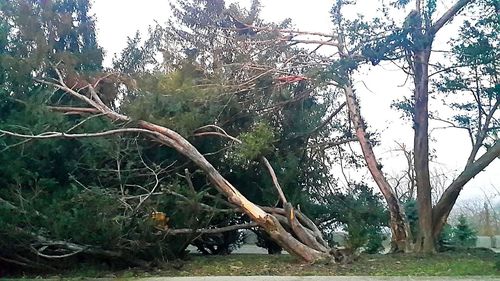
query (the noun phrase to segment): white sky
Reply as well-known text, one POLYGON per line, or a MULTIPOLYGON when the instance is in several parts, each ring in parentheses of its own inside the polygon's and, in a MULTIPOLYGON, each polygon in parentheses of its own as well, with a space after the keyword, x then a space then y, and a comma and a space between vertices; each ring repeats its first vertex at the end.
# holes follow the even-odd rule
MULTIPOLYGON (((389 174, 393 171, 398 171, 405 167, 404 160, 389 151, 395 147, 395 141, 406 143, 407 147, 412 147, 413 137, 413 131, 410 124, 400 120, 400 113, 390 109, 391 102, 398 98, 411 95, 411 85, 407 83, 403 87, 406 77, 393 66, 386 65, 373 68, 374 71, 363 71, 362 75, 365 85, 360 83, 356 84, 361 103, 362 113, 372 130, 381 133, 382 145, 376 148, 376 153, 384 165, 384 171, 389 174)), ((169 0, 94 0, 93 11, 97 18, 98 41, 107 52, 105 63, 109 65, 114 54, 119 52, 125 46, 127 36, 133 36, 136 30, 146 33, 148 26, 157 21, 164 24, 170 15, 169 0)), ((319 0, 302 1, 298 0, 263 0, 262 17, 269 21, 278 21, 290 17, 296 28, 300 30, 329 32, 331 27, 329 10, 333 1, 319 0)), ((437 159, 438 164, 433 164, 457 174, 461 171, 470 151, 470 143, 465 132, 453 129, 433 130, 432 137, 436 140, 431 143, 431 148, 436 149, 437 159)), ((497 159, 482 173, 468 183, 462 192, 462 198, 479 197, 484 195, 481 189, 490 190, 492 185, 500 186, 500 160, 497 159)), ((438 46, 443 44, 449 37, 456 33, 456 26, 446 26, 437 37, 438 46)), ((371 0, 360 1, 367 4, 355 12, 366 13, 370 14, 374 11, 377 1, 371 0)), ((450 6, 451 0, 440 0, 441 7, 450 6)), ((249 0, 234 0, 229 2, 239 2, 243 6, 248 6, 249 0)), ((438 126, 443 124, 431 124, 431 126, 438 126)), ((354 178, 359 174, 350 174, 354 178)))

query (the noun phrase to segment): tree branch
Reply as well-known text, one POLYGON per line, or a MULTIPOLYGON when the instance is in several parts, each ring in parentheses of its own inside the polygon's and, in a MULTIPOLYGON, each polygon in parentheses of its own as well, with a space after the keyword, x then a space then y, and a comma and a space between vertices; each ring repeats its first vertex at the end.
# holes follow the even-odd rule
POLYGON ((157 133, 144 129, 136 128, 124 128, 122 129, 115 129, 101 132, 91 133, 78 133, 74 134, 61 132, 46 132, 41 134, 35 135, 29 135, 17 133, 0 129, 0 133, 10 136, 15 137, 21 138, 36 139, 41 139, 64 138, 87 138, 100 137, 118 134, 129 133, 144 133, 154 135, 157 133))
POLYGON ((473 143, 473 148, 471 152, 467 161, 467 165, 469 165, 473 163, 477 154, 483 143, 489 129, 490 123, 495 113, 500 105, 500 99, 497 99, 495 103, 486 117, 484 121, 484 125, 476 135, 475 143, 473 143))
POLYGON ((355 137, 353 138, 346 139, 342 140, 339 140, 321 143, 312 145, 313 146, 308 146, 308 148, 315 148, 320 147, 323 149, 327 149, 332 147, 337 146, 351 142, 359 141, 357 140, 359 139, 355 137))
POLYGON ((255 227, 259 226, 258 225, 258 224, 254 222, 250 223, 240 224, 228 226, 216 228, 194 229, 184 228, 186 229, 168 229, 164 232, 168 235, 193 234, 193 233, 204 234, 213 234, 231 231, 241 229, 247 229, 255 227))
POLYGON ((51 106, 46 107, 50 110, 58 112, 62 112, 69 115, 72 114, 82 114, 86 113, 91 114, 100 113, 100 111, 99 110, 94 108, 78 107, 70 107, 52 106, 51 106))
POLYGON ((430 36, 433 36, 448 22, 465 6, 470 3, 474 1, 475 0, 459 0, 438 19, 433 25, 429 28, 428 33, 430 36))
MULTIPOLYGON (((271 176, 274 185, 283 204, 287 203, 287 201, 283 191, 280 185, 274 170, 266 157, 261 157, 261 159, 264 164, 268 170, 271 176)), ((203 132, 192 134, 195 136, 213 135, 228 138, 240 144, 242 143, 242 141, 236 138, 231 136, 224 130, 218 126, 214 125, 206 125, 208 126, 204 126, 197 129, 198 130, 209 128, 214 128, 220 131, 221 132, 203 132)))
POLYGON ((434 235, 437 235, 446 221, 452 208, 465 184, 469 181, 489 165, 495 159, 500 156, 500 140, 497 140, 493 146, 489 149, 478 159, 465 167, 461 174, 450 184, 432 210, 432 217, 433 221, 434 235))
POLYGON ((268 170, 270 174, 274 185, 276 189, 283 204, 287 204, 287 200, 281 187, 278 180, 273 168, 272 167, 266 157, 262 157, 261 159, 268 170))

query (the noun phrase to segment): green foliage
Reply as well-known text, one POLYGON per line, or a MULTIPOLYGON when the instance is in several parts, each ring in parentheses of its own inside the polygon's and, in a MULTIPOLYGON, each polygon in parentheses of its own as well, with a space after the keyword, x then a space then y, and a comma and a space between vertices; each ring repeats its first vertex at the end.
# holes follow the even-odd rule
POLYGON ((464 215, 459 216, 458 224, 453 228, 452 233, 452 244, 457 245, 455 246, 472 247, 475 245, 477 238, 476 233, 471 227, 468 223, 464 215))
POLYGON ((500 57, 500 20, 494 1, 481 1, 476 8, 481 11, 481 16, 476 20, 470 19, 465 21, 461 27, 458 36, 450 41, 452 52, 447 58, 452 64, 461 67, 449 67, 443 64, 438 65, 442 71, 440 79, 435 82, 435 86, 442 94, 442 102, 454 111, 450 121, 460 127, 467 128, 473 135, 484 134, 485 138, 481 142, 488 149, 498 138, 495 128, 500 125, 496 117, 485 123, 485 116, 497 114, 498 109, 495 105, 500 99, 500 83, 499 78, 500 68, 497 62, 500 57), (488 126, 483 134, 478 132, 485 129, 484 125, 488 126))
POLYGON ((238 137, 243 143, 237 148, 236 155, 237 158, 241 159, 241 161, 256 160, 260 157, 267 154, 273 150, 274 134, 272 128, 268 124, 264 123, 259 123, 255 125, 252 131, 243 133, 238 137))
POLYGON ((445 251, 453 247, 452 243, 453 231, 453 227, 446 223, 443 227, 443 228, 438 238, 437 244, 439 252, 440 251, 445 251))
POLYGON ((67 71, 97 71, 101 69, 103 54, 96 40, 94 18, 89 14, 90 2, 86 0, 80 1, 73 0, 69 1, 34 1, 14 0, 3 3, 0 7, 0 38, 0 77, 6 85, 20 92, 15 95, 26 94, 32 83, 30 79, 34 72, 40 74, 48 70, 54 64, 61 63, 67 71))
POLYGON ((37 200, 35 208, 42 210, 42 213, 47 219, 41 222, 45 229, 50 230, 52 237, 62 240, 74 241, 80 244, 93 245, 102 245, 108 249, 112 249, 116 247, 116 243, 120 242, 121 230, 121 226, 124 222, 125 217, 122 216, 122 211, 116 203, 119 200, 117 194, 109 194, 110 191, 103 190, 95 188, 83 191, 73 187, 54 194, 48 198, 49 202, 44 202, 41 200, 37 200))
POLYGON ((187 65, 186 66, 165 76, 148 76, 146 81, 141 81, 141 87, 139 92, 135 95, 124 100, 123 107, 123 111, 133 117, 134 119, 150 121, 155 123, 175 130, 185 136, 189 136, 195 129, 205 124, 213 118, 210 114, 217 110, 217 104, 211 104, 211 101, 215 94, 215 91, 209 88, 199 87, 199 79, 195 71, 191 66, 187 65))
MULTIPOLYGON (((277 198, 268 172, 258 160, 264 155, 269 159, 290 202, 304 207, 304 212, 313 213, 307 207, 328 202, 320 198, 330 191, 336 180, 330 171, 336 153, 322 147, 334 137, 351 136, 346 114, 325 122, 325 117, 340 104, 338 91, 333 91, 319 79, 319 68, 310 66, 305 51, 280 40, 281 34, 233 28, 237 23, 232 16, 250 24, 288 28, 291 22, 265 23, 259 18, 259 2, 255 0, 248 10, 219 1, 179 1, 173 8, 175 17, 164 27, 152 28, 144 43, 139 33, 129 39, 127 48, 113 61, 115 70, 132 82, 111 79, 112 95, 104 102, 121 113, 131 116, 132 121, 125 123, 111 122, 106 117, 71 114, 65 115, 50 111, 46 106, 83 106, 82 102, 34 82, 33 77, 49 79, 57 76, 52 67, 56 64, 66 78, 96 77, 103 75, 102 52, 95 39, 95 21, 89 14, 90 2, 85 0, 16 1, 0 3, 0 128, 27 134, 57 131, 77 133, 105 131, 109 129, 133 127, 137 120, 150 121, 177 131, 189 140, 228 181, 235 185, 241 193, 257 204, 275 205, 277 198), (268 71, 286 64, 290 74, 312 77, 296 83, 284 84, 268 71), (199 127, 214 124, 219 135, 210 134, 199 127), (220 136, 223 132, 242 140, 240 145, 220 136), (241 67, 249 62, 263 67, 241 67), (259 42, 254 47, 247 40, 259 42)), ((81 245, 86 249, 106 250, 114 254, 107 258, 81 254, 64 260, 70 263, 83 259, 105 259, 129 265, 133 259, 150 261, 154 264, 182 256, 190 242, 211 253, 228 253, 241 242, 240 232, 236 231, 214 236, 191 234, 180 236, 165 235, 165 228, 210 228, 246 222, 249 218, 212 210, 228 208, 228 203, 191 161, 175 151, 136 134, 124 134, 105 138, 71 139, 51 139, 40 141, 25 141, 5 136, 0 136, 0 201, 0 224, 0 251, 7 256, 36 261, 42 266, 65 267, 51 259, 38 257, 30 247, 41 237, 53 241, 65 241, 81 245), (160 225, 150 217, 153 211, 164 213, 169 220, 160 225)), ((350 228, 350 233, 369 251, 378 251, 383 208, 377 196, 357 186, 352 195, 342 194, 336 200, 344 204, 336 220, 350 228)), ((340 81, 359 66, 356 60, 347 60, 327 74, 340 81)), ((36 245, 41 252, 55 255, 68 250, 56 245, 36 245)), ((329 216, 329 206, 319 206, 317 215, 329 216)), ((365 31, 370 27, 357 22, 365 31)))
POLYGON ((465 217, 462 214, 459 218, 457 225, 453 226, 446 224, 443 229, 439 237, 438 241, 438 245, 441 251, 447 250, 453 248, 470 248, 476 245, 477 238, 477 234, 475 230, 470 226, 465 217))
POLYGON ((363 252, 372 254, 380 252, 383 248, 382 242, 386 239, 385 238, 380 228, 376 226, 367 226, 367 222, 358 222, 352 215, 348 221, 347 226, 343 229, 348 232, 347 239, 347 247, 353 250, 355 250, 363 248, 363 252))
POLYGON ((397 0, 390 3, 390 4, 396 7, 404 7, 410 3, 412 1, 410 0, 397 0))
POLYGON ((383 233, 383 227, 387 227, 388 217, 388 213, 379 194, 374 193, 372 188, 362 183, 353 186, 351 190, 344 192, 337 192, 324 197, 325 203, 312 207, 318 214, 311 215, 318 218, 318 220, 328 222, 329 223, 323 226, 327 232, 332 232, 340 227, 347 232, 347 237, 346 242, 348 247, 354 251, 361 248, 368 253, 378 253, 382 248, 382 241, 385 239, 383 233))

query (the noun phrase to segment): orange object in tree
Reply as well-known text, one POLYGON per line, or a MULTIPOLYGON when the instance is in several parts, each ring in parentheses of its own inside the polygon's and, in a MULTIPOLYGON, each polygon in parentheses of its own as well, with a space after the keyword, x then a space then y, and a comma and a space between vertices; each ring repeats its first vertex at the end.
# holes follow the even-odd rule
POLYGON ((165 230, 169 228, 168 225, 169 217, 167 217, 165 213, 161 212, 153 211, 151 214, 151 218, 155 223, 155 227, 162 230, 165 230))

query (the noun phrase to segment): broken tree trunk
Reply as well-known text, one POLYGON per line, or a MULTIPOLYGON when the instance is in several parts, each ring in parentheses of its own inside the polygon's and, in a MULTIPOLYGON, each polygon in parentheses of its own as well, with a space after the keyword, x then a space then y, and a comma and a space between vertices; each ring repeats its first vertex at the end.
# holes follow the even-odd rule
MULTIPOLYGON (((331 257, 331 249, 327 246, 322 245, 317 247, 316 238, 310 238, 314 237, 315 229, 310 229, 294 219, 290 224, 295 233, 288 233, 275 216, 266 212, 260 207, 250 201, 244 196, 216 170, 198 150, 182 136, 176 132, 165 127, 142 120, 133 122, 148 136, 152 139, 162 144, 169 146, 195 163, 206 175, 216 189, 227 197, 229 201, 246 214, 260 227, 269 234, 271 238, 292 255, 296 256, 307 262, 313 262, 331 257)), ((58 82, 38 81, 54 87, 65 92, 71 96, 84 102, 91 108, 82 108, 81 113, 91 113, 95 110, 99 114, 107 117, 114 121, 130 122, 132 120, 127 116, 116 112, 103 103, 95 89, 92 85, 88 85, 90 97, 84 95, 67 86, 64 82, 63 76, 57 68, 55 70, 59 77, 58 82)), ((72 107, 67 109, 74 114, 79 109, 72 107)), ((59 111, 64 111, 64 107, 57 107, 59 111)), ((65 137, 71 137, 67 134, 61 134, 65 137)))

